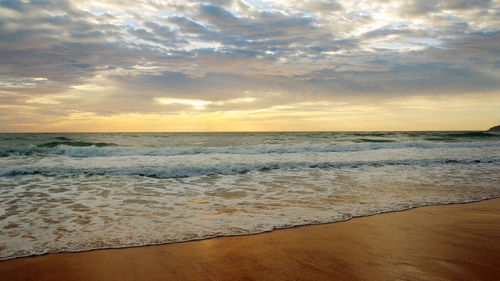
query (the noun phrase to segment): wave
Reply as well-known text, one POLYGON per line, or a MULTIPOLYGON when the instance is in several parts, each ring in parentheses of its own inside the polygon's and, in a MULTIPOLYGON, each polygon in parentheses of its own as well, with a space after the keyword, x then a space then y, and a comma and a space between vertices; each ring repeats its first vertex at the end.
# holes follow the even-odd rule
POLYGON ((424 131, 420 132, 414 131, 416 132, 365 132, 347 133, 347 136, 352 135, 352 136, 367 137, 394 137, 407 136, 419 138, 423 137, 429 140, 457 140, 465 138, 468 139, 485 139, 496 138, 500 137, 500 135, 494 132, 480 131, 424 131))
MULTIPOLYGON (((102 147, 115 146, 117 145, 113 143, 97 142, 92 142, 74 141, 68 140, 70 141, 57 141, 38 144, 37 147, 42 148, 52 148, 60 146, 81 147, 102 147)), ((67 138, 62 137, 62 138, 67 139, 67 138)))
POLYGON ((350 168, 371 167, 394 166, 426 166, 435 165, 458 164, 500 163, 500 158, 462 159, 419 159, 372 161, 338 162, 275 162, 260 164, 255 164, 237 163, 213 165, 202 165, 198 166, 180 165, 168 167, 153 166, 149 167, 104 168, 83 168, 44 167, 22 166, 6 168, 0 168, 0 177, 6 177, 41 174, 46 175, 98 175, 121 176, 141 176, 157 178, 174 178, 220 174, 223 175, 229 175, 256 171, 265 172, 278 169, 321 168, 350 168))
POLYGON ((500 146, 500 141, 464 142, 449 143, 443 142, 414 141, 400 142, 391 142, 384 140, 374 140, 366 139, 366 141, 361 143, 330 144, 312 143, 308 142, 294 145, 270 144, 239 146, 211 147, 176 147, 154 148, 133 148, 119 147, 115 144, 111 143, 71 142, 53 142, 42 144, 37 147, 17 149, 16 150, 0 148, 0 157, 19 156, 28 156, 34 154, 49 154, 62 155, 72 157, 91 157, 122 156, 165 156, 207 154, 274 154, 297 153, 340 152, 347 152, 362 151, 384 149, 394 149, 417 148, 422 149, 445 148, 475 148, 500 146))
POLYGON ((398 134, 398 132, 355 132, 351 133, 346 133, 355 136, 361 136, 365 137, 370 136, 380 137, 391 136, 398 134))
POLYGON ((372 139, 362 138, 356 141, 359 142, 369 142, 380 143, 384 143, 395 142, 394 140, 388 139, 372 139))
POLYGON ((364 142, 366 143, 343 144, 339 145, 306 143, 291 145, 269 144, 229 147, 187 147, 183 148, 177 147, 151 149, 145 148, 93 147, 72 147, 64 145, 59 146, 49 152, 55 154, 76 157, 109 156, 166 156, 183 155, 206 154, 272 154, 320 152, 347 152, 386 149, 423 148, 458 148, 487 147, 500 146, 500 142, 474 142, 452 143, 418 142, 364 142))
POLYGON ((424 139, 430 141, 456 141, 462 139, 486 139, 499 138, 500 135, 490 132, 448 132, 450 133, 446 133, 432 134, 424 139))
POLYGON ((498 135, 490 132, 483 132, 479 131, 481 132, 454 132, 445 134, 445 136, 448 136, 458 138, 485 138, 498 137, 498 135))
POLYGON ((63 136, 59 136, 54 138, 55 139, 65 141, 73 141, 71 139, 63 136))

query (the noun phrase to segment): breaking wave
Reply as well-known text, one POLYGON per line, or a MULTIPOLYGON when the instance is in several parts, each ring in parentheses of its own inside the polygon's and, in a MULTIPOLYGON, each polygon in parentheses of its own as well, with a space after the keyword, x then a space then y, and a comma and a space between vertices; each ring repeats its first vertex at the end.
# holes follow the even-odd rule
POLYGON ((316 168, 357 168, 369 166, 373 167, 388 166, 424 166, 435 165, 460 164, 500 163, 500 158, 484 158, 480 159, 420 159, 372 161, 336 162, 275 162, 259 164, 233 163, 229 164, 209 165, 182 165, 170 166, 130 167, 90 168, 39 167, 33 166, 19 166, 12 168, 0 168, 0 177, 4 177, 39 174, 48 175, 98 175, 121 176, 141 176, 157 178, 173 178, 221 174, 222 175, 227 175, 257 171, 264 172, 272 170, 281 169, 316 168))
POLYGON ((72 141, 69 139, 64 137, 60 137, 59 139, 64 141, 57 141, 38 144, 37 147, 42 148, 52 148, 60 146, 81 147, 104 147, 115 146, 117 145, 112 143, 98 142, 88 142, 76 141, 72 141))
POLYGON ((183 155, 206 154, 269 154, 274 153, 278 154, 291 153, 326 152, 341 152, 362 151, 382 149, 393 149, 416 148, 430 149, 435 148, 460 148, 487 147, 500 146, 500 141, 492 142, 462 142, 456 143, 434 142, 415 141, 401 142, 380 142, 372 142, 341 144, 337 145, 312 143, 305 143, 293 145, 268 144, 226 147, 184 147, 150 148, 132 148, 114 147, 109 144, 102 143, 102 145, 83 145, 79 146, 75 145, 60 144, 50 149, 44 150, 39 149, 19 151, 2 151, 0 148, 0 154, 30 154, 34 152, 39 153, 45 153, 75 157, 116 156, 168 156, 183 155))

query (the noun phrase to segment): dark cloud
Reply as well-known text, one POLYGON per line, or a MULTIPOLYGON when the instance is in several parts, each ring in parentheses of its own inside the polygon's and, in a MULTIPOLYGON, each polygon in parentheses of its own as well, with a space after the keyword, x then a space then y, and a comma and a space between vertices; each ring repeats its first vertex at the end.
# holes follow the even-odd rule
POLYGON ((29 1, 15 0, 0 0, 0 6, 26 14, 36 14, 40 12, 47 11, 53 11, 62 12, 70 16, 75 17, 84 17, 88 15, 88 13, 77 8, 71 1, 67 0, 33 0, 29 1))
POLYGON ((68 65, 76 67, 79 68, 88 68, 92 65, 91 64, 85 63, 78 63, 76 64, 70 64, 68 65))
POLYGON ((491 6, 492 2, 491 0, 447 0, 441 2, 442 7, 446 9, 455 9, 459 10, 463 9, 480 8, 487 8, 491 6))
POLYGON ((403 14, 410 15, 422 15, 438 11, 439 9, 439 5, 438 1, 416 0, 411 0, 413 1, 408 1, 402 6, 401 11, 403 14))
POLYGON ((335 1, 315 0, 317 1, 307 1, 302 8, 304 8, 308 10, 319 11, 339 11, 343 9, 342 5, 339 3, 335 1))
POLYGON ((3 7, 21 12, 25 9, 27 5, 26 6, 25 2, 18 0, 2 0, 1 2, 0 0, 0 5, 3 7))
POLYGON ((406 15, 423 15, 431 13, 438 12, 445 10, 456 10, 479 9, 483 9, 491 7, 493 1, 489 0, 444 0, 438 1, 416 0, 412 0, 408 1, 405 1, 401 8, 401 12, 406 15))
POLYGON ((405 28, 382 28, 374 30, 373 30, 366 33, 361 37, 364 39, 371 39, 376 38, 385 37, 393 35, 404 35, 419 36, 426 35, 426 33, 419 30, 413 30, 405 28))
POLYGON ((70 32, 70 35, 77 40, 85 39, 96 40, 102 39, 106 37, 107 34, 104 32, 97 30, 92 30, 94 31, 86 32, 70 32))
POLYGON ((223 8, 212 5, 206 5, 202 4, 199 8, 197 16, 200 20, 205 21, 213 26, 217 30, 226 32, 230 35, 245 38, 248 40, 254 40, 275 38, 288 37, 288 36, 295 37, 308 33, 316 33, 316 27, 313 26, 314 19, 310 17, 286 15, 280 12, 272 12, 264 11, 255 13, 251 17, 238 17, 223 8))
POLYGON ((115 77, 115 81, 125 88, 137 92, 147 92, 154 97, 162 97, 218 101, 226 99, 233 99, 239 97, 242 91, 254 91, 258 89, 263 90, 273 88, 265 79, 226 73, 207 73, 200 77, 191 76, 181 72, 166 71, 155 75, 141 75, 119 76, 115 77))
POLYGON ((198 23, 195 22, 188 18, 179 16, 169 17, 168 21, 179 26, 182 32, 189 33, 199 34, 201 34, 199 35, 211 33, 207 29, 198 23))
POLYGON ((230 12, 221 7, 213 5, 205 4, 201 4, 199 7, 199 15, 204 19, 217 26, 222 26, 226 27, 229 25, 236 25, 240 24, 240 20, 230 12))
POLYGON ((295 77, 306 84, 298 86, 307 89, 313 89, 317 93, 331 97, 349 95, 358 95, 369 97, 378 97, 386 95, 391 95, 406 96, 418 94, 430 94, 453 95, 464 93, 475 93, 486 92, 500 88, 500 82, 494 74, 486 72, 465 68, 456 67, 451 64, 435 63, 428 63, 426 64, 396 65, 385 71, 338 71, 334 69, 324 69, 312 72, 308 74, 295 77))

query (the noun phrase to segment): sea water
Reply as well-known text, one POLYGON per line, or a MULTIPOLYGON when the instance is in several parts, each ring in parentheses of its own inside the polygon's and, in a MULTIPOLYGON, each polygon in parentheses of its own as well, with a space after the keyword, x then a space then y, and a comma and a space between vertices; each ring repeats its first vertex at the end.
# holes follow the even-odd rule
POLYGON ((468 202, 500 196, 500 134, 485 132, 276 132, 270 133, 106 133, 0 134, 0 259, 47 253, 168 243, 229 235, 242 235, 301 225, 341 221, 355 217, 428 205, 468 202))

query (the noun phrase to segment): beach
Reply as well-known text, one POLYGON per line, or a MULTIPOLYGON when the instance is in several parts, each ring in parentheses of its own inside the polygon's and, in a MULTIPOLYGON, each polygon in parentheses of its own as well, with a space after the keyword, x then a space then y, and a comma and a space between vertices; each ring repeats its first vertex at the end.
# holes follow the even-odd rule
POLYGON ((500 280, 500 120, 499 21, 500 1, 249 1, 243 0, 169 1, 56 1, 0 0, 0 211, 0 281, 35 280, 500 280))
POLYGON ((496 280, 500 275, 500 198, 473 203, 423 207, 400 212, 394 212, 358 218, 343 222, 283 229, 256 235, 225 237, 181 243, 120 249, 110 249, 73 253, 62 253, 13 259, 0 262, 0 275, 2 280, 223 280, 451 280, 496 280))

